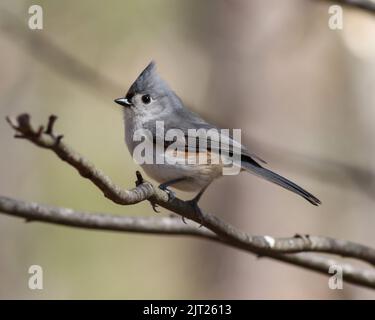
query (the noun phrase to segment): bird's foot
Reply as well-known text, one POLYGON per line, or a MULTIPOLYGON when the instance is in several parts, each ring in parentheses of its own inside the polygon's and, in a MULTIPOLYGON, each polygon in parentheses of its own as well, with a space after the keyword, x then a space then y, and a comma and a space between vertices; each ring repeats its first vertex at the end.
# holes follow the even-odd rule
POLYGON ((168 201, 171 201, 176 198, 176 193, 173 191, 169 189, 167 184, 161 184, 160 183, 159 188, 164 191, 168 194, 168 201))
MULTIPOLYGON (((136 175, 137 179, 135 182, 136 186, 138 186, 146 182, 139 171, 136 171, 136 175)), ((154 212, 159 213, 161 212, 157 209, 158 207, 158 205, 154 202, 150 200, 149 200, 151 205, 154 212)))
POLYGON ((161 212, 157 209, 158 207, 158 205, 154 202, 150 201, 150 203, 154 212, 156 213, 160 213, 161 212))

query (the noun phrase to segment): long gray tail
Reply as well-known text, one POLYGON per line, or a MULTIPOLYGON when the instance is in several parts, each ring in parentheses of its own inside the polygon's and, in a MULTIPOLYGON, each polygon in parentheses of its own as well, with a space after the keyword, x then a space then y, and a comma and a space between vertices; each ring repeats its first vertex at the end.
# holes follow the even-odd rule
POLYGON ((242 160, 242 168, 258 176, 276 184, 301 196, 314 205, 317 206, 322 202, 313 195, 294 183, 287 179, 261 166, 254 161, 254 163, 250 163, 242 160))

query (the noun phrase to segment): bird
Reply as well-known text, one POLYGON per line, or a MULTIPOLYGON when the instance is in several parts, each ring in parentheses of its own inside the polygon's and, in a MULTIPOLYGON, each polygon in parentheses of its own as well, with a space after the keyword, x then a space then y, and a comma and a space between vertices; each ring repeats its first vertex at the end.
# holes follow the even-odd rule
POLYGON ((160 183, 159 188, 167 192, 172 200, 176 195, 170 188, 187 191, 196 192, 196 196, 191 201, 196 205, 209 185, 216 179, 222 176, 235 146, 239 151, 239 160, 236 164, 239 168, 239 172, 246 172, 267 180, 300 196, 316 207, 322 203, 318 198, 295 183, 265 167, 266 162, 251 152, 230 135, 220 133, 217 138, 205 137, 203 143, 189 140, 189 130, 216 130, 220 132, 220 128, 206 121, 199 115, 188 109, 177 95, 160 76, 157 70, 155 61, 151 61, 132 84, 125 95, 113 101, 123 107, 125 130, 125 141, 128 149, 133 156, 140 145, 139 137, 135 139, 138 132, 147 132, 143 141, 153 148, 159 151, 152 155, 152 160, 140 164, 142 168, 148 176, 160 183), (169 130, 182 132, 183 136, 177 137, 174 141, 176 148, 171 150, 171 143, 162 135, 169 130), (199 155, 205 155, 207 160, 203 163, 191 163, 187 160, 199 155), (156 124, 162 123, 164 127, 163 133, 158 132, 156 124), (155 154, 167 161, 155 162, 155 154), (221 161, 211 161, 214 156, 218 157, 223 156, 221 161), (178 160, 173 163, 171 159, 178 160))

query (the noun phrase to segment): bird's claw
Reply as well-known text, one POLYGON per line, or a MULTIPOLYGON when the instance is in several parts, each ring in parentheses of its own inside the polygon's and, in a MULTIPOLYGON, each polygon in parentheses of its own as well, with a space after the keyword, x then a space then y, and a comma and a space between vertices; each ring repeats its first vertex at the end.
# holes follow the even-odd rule
POLYGON ((187 224, 186 219, 185 221, 185 217, 175 214, 170 214, 170 217, 175 218, 181 218, 183 223, 186 224, 187 224))
POLYGON ((155 213, 159 213, 161 212, 157 209, 158 205, 156 203, 152 202, 151 203, 152 208, 155 213))
POLYGON ((159 188, 164 191, 168 194, 168 201, 171 201, 176 198, 176 193, 168 188, 168 187, 162 184, 158 186, 160 187, 159 188))

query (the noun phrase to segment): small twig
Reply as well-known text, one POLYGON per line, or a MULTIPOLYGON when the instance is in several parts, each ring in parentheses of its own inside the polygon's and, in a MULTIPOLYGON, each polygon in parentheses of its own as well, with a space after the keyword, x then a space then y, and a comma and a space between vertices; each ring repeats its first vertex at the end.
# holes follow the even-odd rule
POLYGON ((55 115, 50 115, 48 122, 47 127, 44 133, 50 135, 52 135, 53 137, 54 125, 57 119, 57 116, 55 115))

